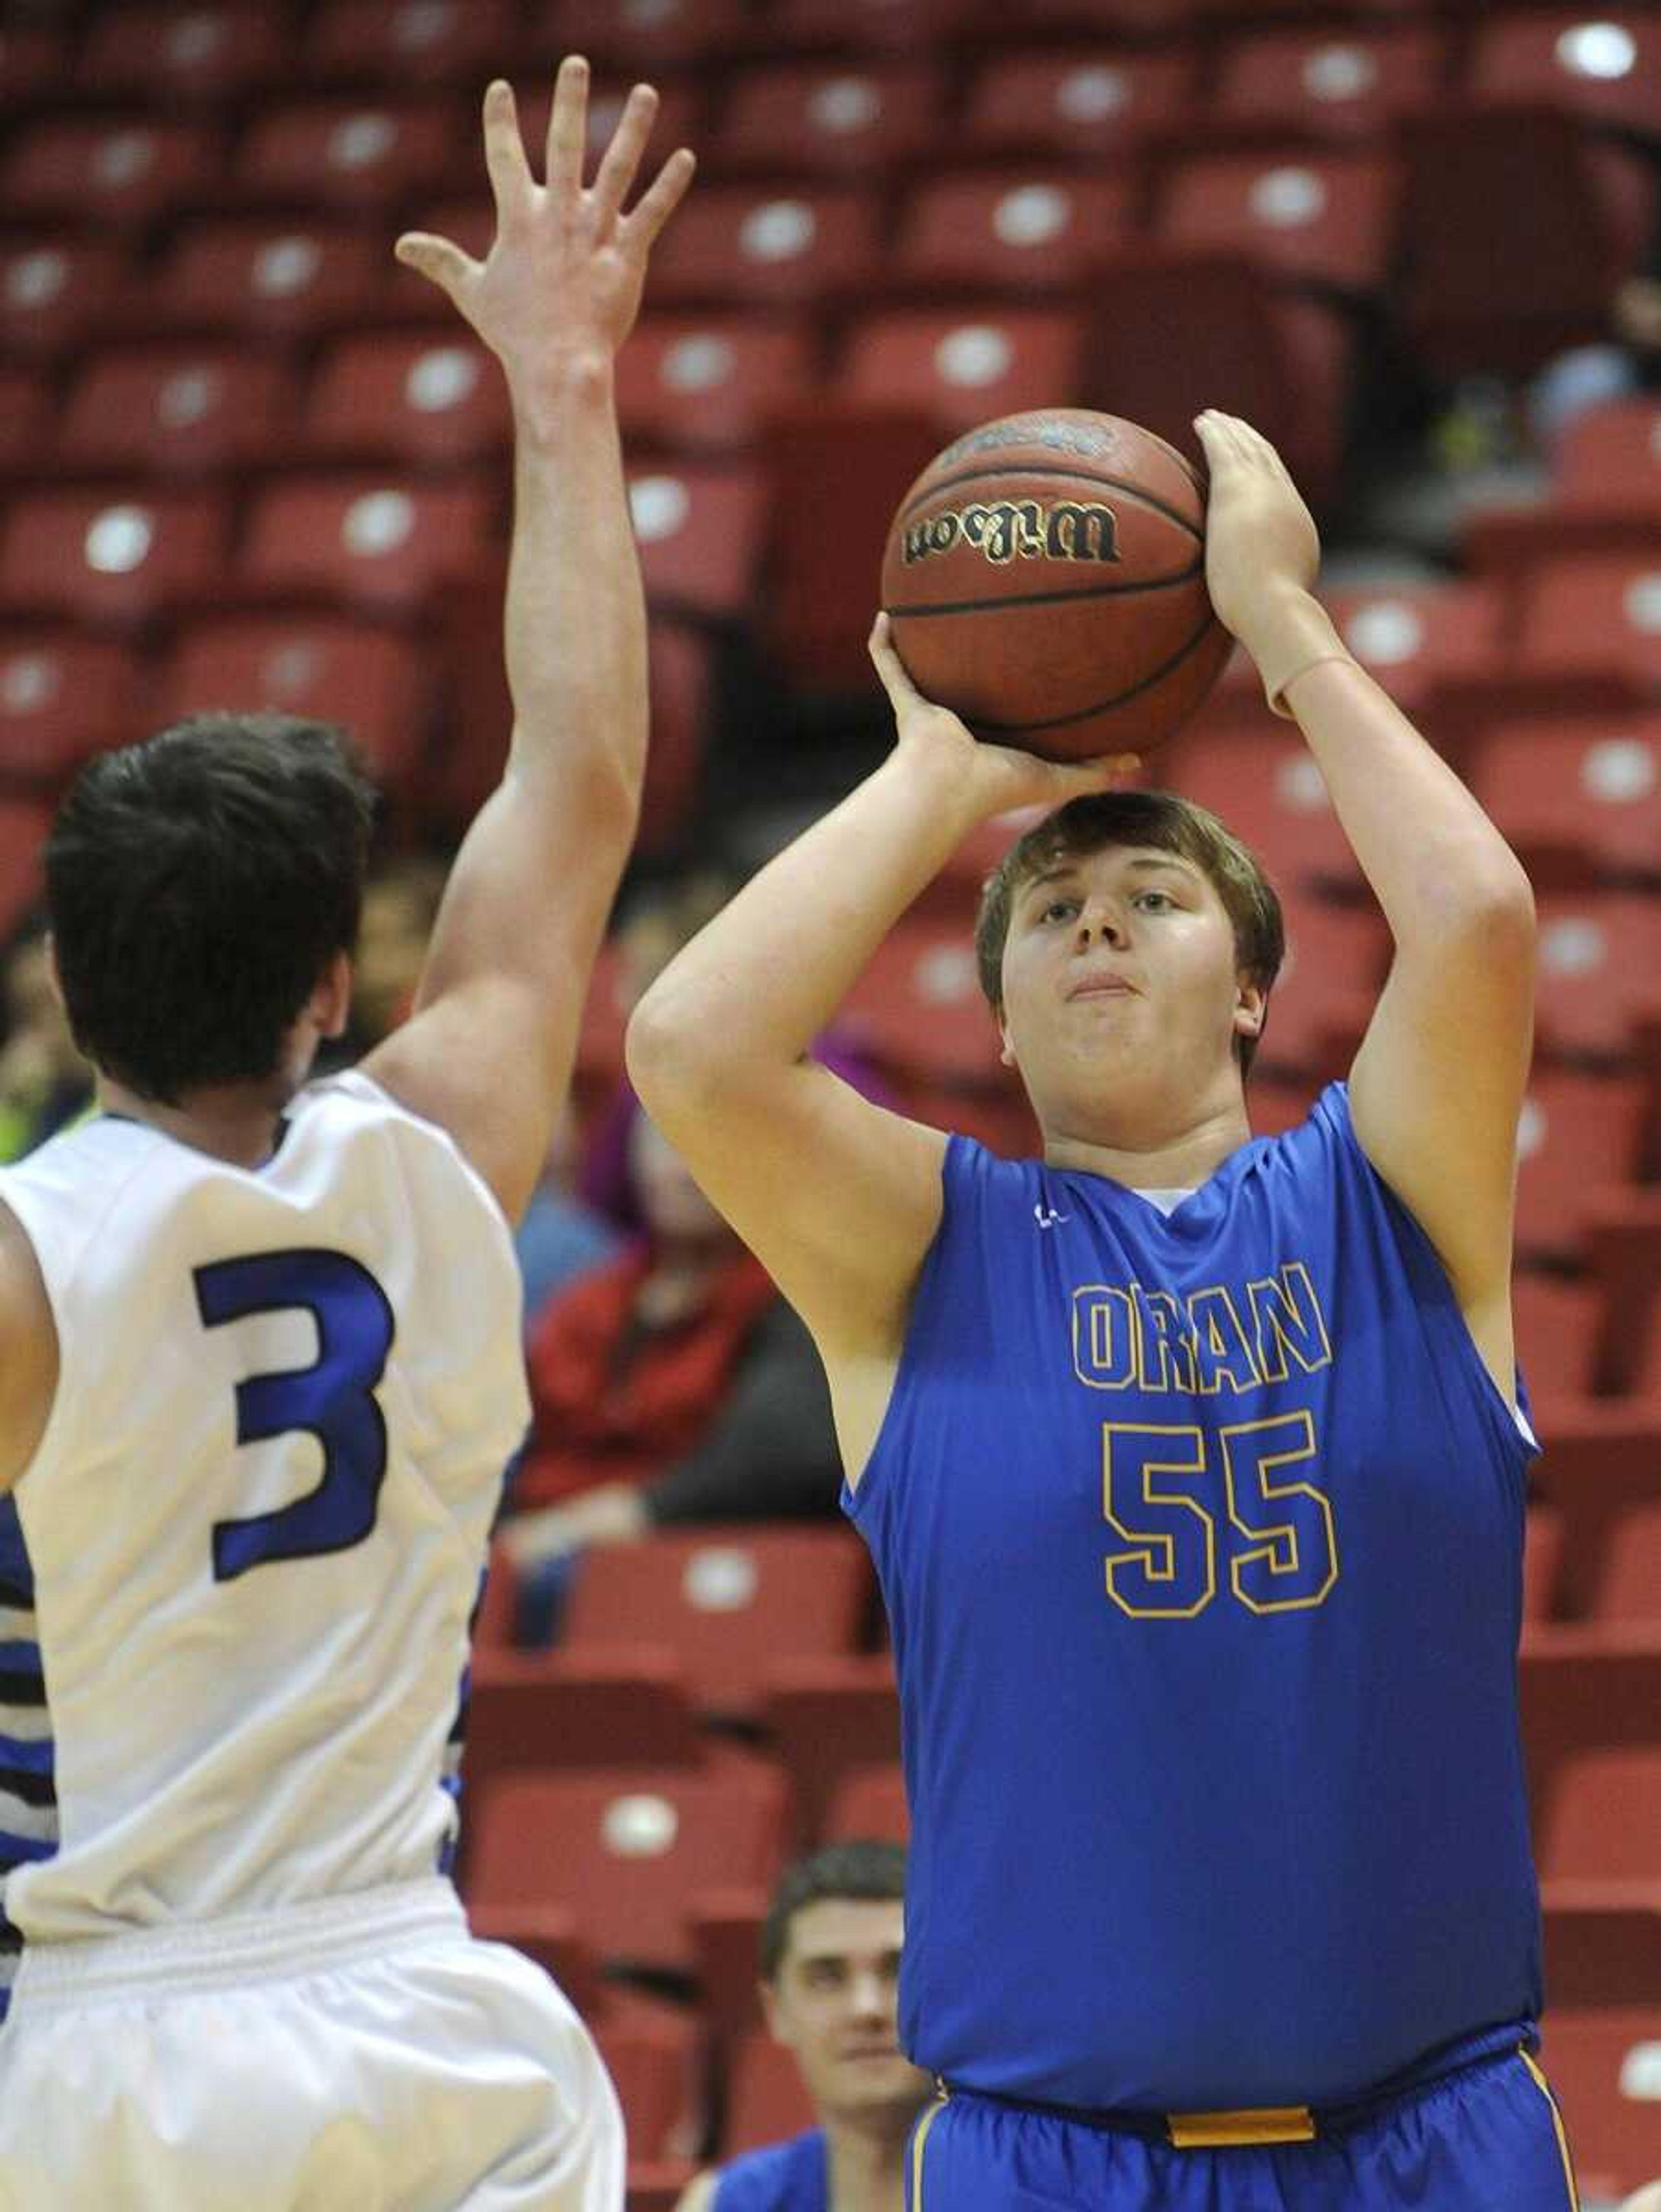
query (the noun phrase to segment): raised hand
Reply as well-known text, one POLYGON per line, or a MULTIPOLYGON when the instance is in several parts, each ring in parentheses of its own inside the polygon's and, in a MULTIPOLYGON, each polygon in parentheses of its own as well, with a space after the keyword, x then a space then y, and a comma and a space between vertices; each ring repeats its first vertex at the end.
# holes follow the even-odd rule
POLYGON ((950 780, 953 797, 972 798, 978 817, 1031 805, 1058 806, 1074 797, 1108 788, 1140 766, 1135 754, 1107 756, 1075 763, 1050 763, 1016 749, 980 742, 954 712, 927 699, 918 691, 893 644, 891 619, 885 612, 877 615, 867 648, 895 713, 899 746, 921 757, 931 757, 940 774, 950 780))
POLYGON ((1275 447, 1248 422, 1214 410, 1196 419, 1209 470, 1206 538, 1206 580, 1219 620, 1249 648, 1287 597, 1309 592, 1315 580, 1321 553, 1316 524, 1275 447))
POLYGON ((498 79, 487 88, 484 106, 484 152, 496 214, 496 236, 482 264, 447 239, 420 232, 405 233, 396 241, 396 258, 438 285, 501 361, 516 394, 561 359, 610 360, 635 324, 651 246, 691 181, 695 157, 684 147, 672 155, 629 213, 624 211, 657 109, 657 94, 645 84, 635 87, 590 186, 583 184, 589 65, 574 56, 559 69, 547 133, 545 184, 537 184, 528 163, 511 86, 498 79))

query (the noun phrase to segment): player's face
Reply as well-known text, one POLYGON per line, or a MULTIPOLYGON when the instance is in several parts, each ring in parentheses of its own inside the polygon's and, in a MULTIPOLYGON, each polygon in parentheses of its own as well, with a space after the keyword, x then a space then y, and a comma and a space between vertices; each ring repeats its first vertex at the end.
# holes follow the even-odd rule
POLYGON ((889 2118, 901 2130, 930 2089, 929 2079, 902 2056, 898 2047, 896 2014, 897 1976, 903 1936, 903 1908, 899 1901, 824 1899, 802 1907, 791 1918, 785 1952, 775 1983, 762 1989, 772 2033, 792 2050, 816 2109, 846 2118, 889 2118))
POLYGON ((1041 1114, 1051 1102, 1062 1109, 1109 1091, 1190 1096, 1231 1066, 1235 1035, 1256 1027, 1262 995, 1238 979, 1232 926, 1215 888, 1198 867, 1176 854, 1150 848, 1113 846, 1081 856, 1059 860, 1022 886, 1013 902, 1002 967, 1006 1055, 1019 1066, 1041 1114))

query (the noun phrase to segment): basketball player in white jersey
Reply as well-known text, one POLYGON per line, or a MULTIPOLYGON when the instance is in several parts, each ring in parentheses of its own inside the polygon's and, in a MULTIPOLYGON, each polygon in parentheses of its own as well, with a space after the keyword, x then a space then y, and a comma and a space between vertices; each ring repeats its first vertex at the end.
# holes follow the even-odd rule
POLYGON ((532 177, 508 87, 486 94, 484 131, 498 234, 483 264, 425 234, 400 240, 399 258, 438 283, 503 364, 516 428, 516 524, 505 623, 515 722, 505 778, 468 833, 449 883, 411 1018, 350 1074, 307 1085, 313 1053, 346 1022, 370 793, 332 731, 273 716, 200 718, 94 763, 61 808, 46 855, 57 961, 71 1025, 100 1073, 100 1114, 0 1181, 0 1839, 15 1979, 0 2039, 0 2208, 31 2212, 619 2212, 624 2152, 617 2102, 587 2034, 556 1987, 517 1954, 472 1942, 442 1867, 455 1821, 447 1751, 501 1472, 526 1420, 517 1275, 508 1230, 534 1185, 569 1073, 587 979, 635 829, 646 740, 645 623, 612 404, 613 357, 636 318, 650 245, 689 183, 691 155, 677 152, 625 215, 655 102, 639 88, 585 189, 586 64, 560 70, 541 185, 532 177))

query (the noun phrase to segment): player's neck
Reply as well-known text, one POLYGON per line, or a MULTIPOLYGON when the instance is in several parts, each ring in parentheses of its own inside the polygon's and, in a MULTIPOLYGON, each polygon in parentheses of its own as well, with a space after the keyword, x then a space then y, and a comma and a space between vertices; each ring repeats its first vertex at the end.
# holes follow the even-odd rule
POLYGON ((1238 1098, 1176 1131, 1167 1123, 1142 1129, 1110 1126, 1094 1128, 1068 1126, 1045 1127, 1043 1155, 1050 1166, 1098 1175, 1135 1189, 1193 1189, 1202 1186, 1221 1164, 1252 1137, 1243 1099, 1238 1098))
POLYGON ((216 1086, 193 1092, 182 1104, 171 1105, 141 1096, 106 1076, 99 1085, 99 1103, 102 1112, 137 1121, 226 1164, 249 1169, 261 1167, 271 1156, 279 1139, 283 1113, 291 1094, 286 1082, 216 1086))
POLYGON ((855 2123, 830 2114, 821 2115, 827 2141, 830 2178, 829 2212, 902 2212, 905 2152, 912 2120, 909 2112, 899 2127, 873 2126, 873 2114, 855 2123))

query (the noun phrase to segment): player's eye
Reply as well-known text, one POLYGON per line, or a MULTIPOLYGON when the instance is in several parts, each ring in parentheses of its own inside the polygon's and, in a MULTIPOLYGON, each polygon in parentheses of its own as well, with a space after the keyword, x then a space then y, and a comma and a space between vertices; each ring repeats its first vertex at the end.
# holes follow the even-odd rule
POLYGON ((1169 894, 1156 890, 1148 890, 1138 895, 1135 903, 1140 907, 1150 901, 1160 902, 1160 907, 1153 910, 1175 910, 1175 904, 1169 894))
POLYGON ((1043 910, 1041 919, 1046 922, 1058 918, 1068 919, 1078 912, 1078 902, 1071 898, 1058 898, 1049 902, 1043 910))

